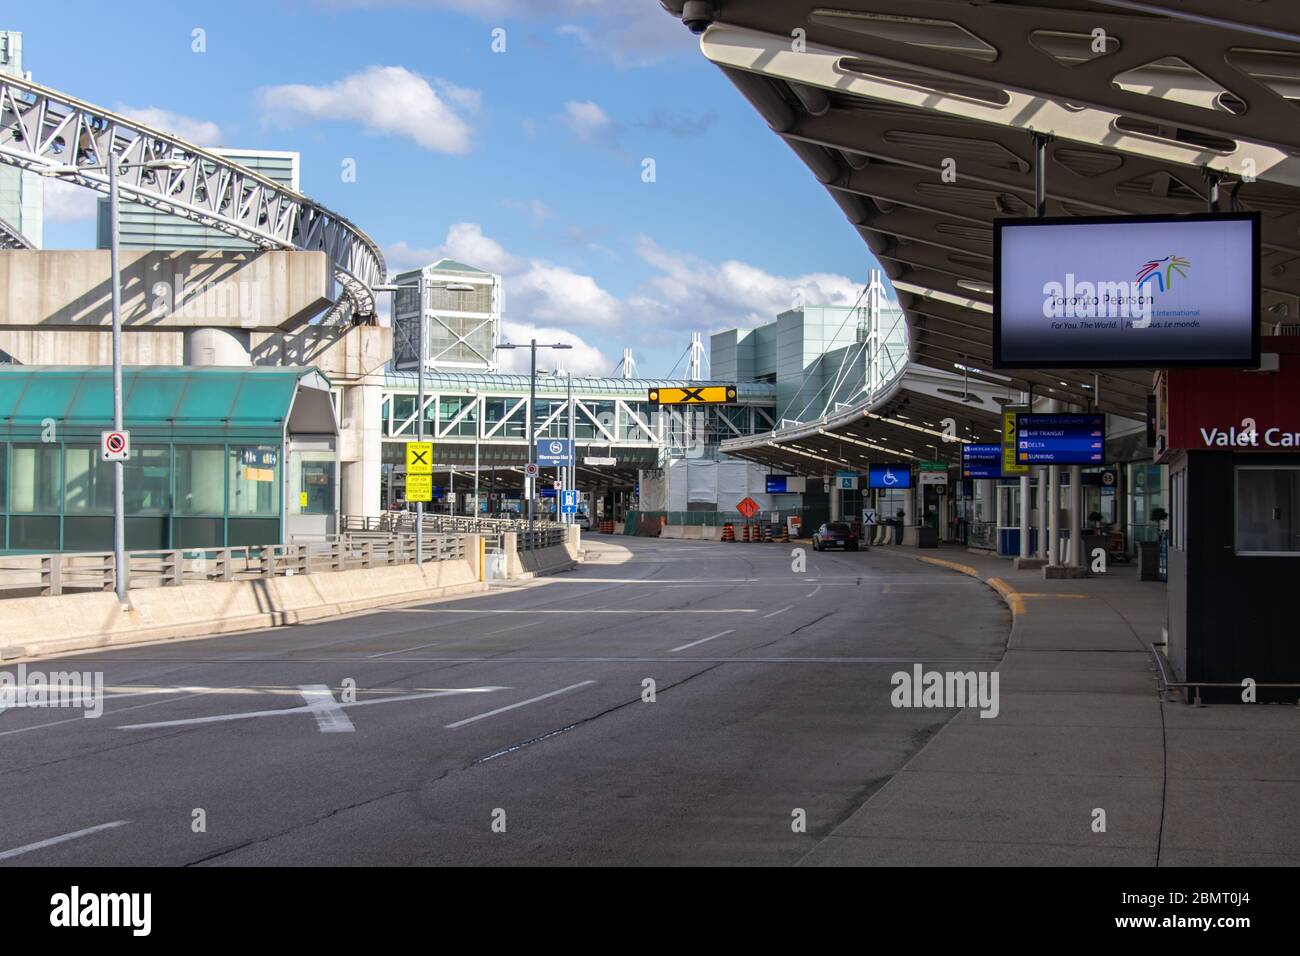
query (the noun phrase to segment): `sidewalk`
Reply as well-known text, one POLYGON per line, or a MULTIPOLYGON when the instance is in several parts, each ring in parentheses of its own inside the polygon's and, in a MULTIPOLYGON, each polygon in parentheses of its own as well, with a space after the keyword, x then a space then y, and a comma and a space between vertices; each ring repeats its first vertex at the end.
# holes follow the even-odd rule
POLYGON ((1014 570, 1010 561, 954 549, 877 548, 899 560, 925 560, 958 573, 974 574, 999 591, 1014 612, 1007 653, 1000 665, 1000 714, 985 720, 971 707, 959 712, 904 768, 800 861, 806 865, 1066 864, 1071 865, 1300 865, 1300 708, 1287 705, 1222 705, 1202 708, 1158 701, 1147 644, 1160 640, 1165 617, 1165 586, 1139 580, 1132 566, 1090 579, 1045 581, 1039 572, 1014 570), (1093 832, 1094 810, 1105 810, 1105 832, 1093 832))

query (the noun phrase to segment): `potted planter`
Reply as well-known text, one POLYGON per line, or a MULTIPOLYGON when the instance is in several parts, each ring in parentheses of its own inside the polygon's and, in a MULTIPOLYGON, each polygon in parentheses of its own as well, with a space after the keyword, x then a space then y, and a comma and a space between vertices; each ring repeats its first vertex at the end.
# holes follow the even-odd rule
POLYGON ((1150 510, 1149 517, 1160 526, 1159 536, 1161 540, 1138 543, 1139 571, 1140 579, 1146 581, 1158 581, 1162 580, 1160 572, 1160 554, 1164 531, 1164 522, 1168 517, 1168 513, 1164 508, 1156 507, 1150 510))

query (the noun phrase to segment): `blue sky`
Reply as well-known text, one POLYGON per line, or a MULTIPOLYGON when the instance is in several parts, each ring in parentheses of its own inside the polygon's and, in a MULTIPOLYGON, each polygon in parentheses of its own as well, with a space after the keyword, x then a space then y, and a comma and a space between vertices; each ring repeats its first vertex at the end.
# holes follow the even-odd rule
MULTIPOLYGON (((800 294, 807 301, 852 301, 872 264, 868 251, 822 187, 700 52, 696 40, 654 0, 305 0, 224 3, 203 11, 153 3, 147 15, 123 15, 119 5, 68 0, 54 19, 40 3, 9 7, 0 27, 23 31, 25 64, 38 82, 213 145, 300 151, 303 192, 354 220, 382 246, 392 269, 412 267, 447 253, 506 276, 506 334, 517 338, 541 328, 580 344, 569 364, 583 371, 610 373, 625 346, 633 348, 641 375, 666 374, 688 344, 690 334, 768 320, 800 294), (645 159, 654 160, 655 182, 641 181, 645 159), (344 161, 355 160, 356 182, 343 181, 344 161), (206 53, 192 50, 195 29, 205 33, 206 53), (505 52, 491 49, 497 29, 504 30, 505 52)), ((93 245, 93 200, 65 193, 47 196, 47 247, 93 245)))

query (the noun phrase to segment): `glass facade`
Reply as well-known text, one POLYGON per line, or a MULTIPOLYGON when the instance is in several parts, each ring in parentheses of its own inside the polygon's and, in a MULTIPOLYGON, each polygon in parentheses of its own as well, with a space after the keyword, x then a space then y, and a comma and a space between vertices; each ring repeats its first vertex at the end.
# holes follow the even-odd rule
MULTIPOLYGON (((245 443, 197 444, 154 442, 133 445, 130 460, 123 464, 126 513, 126 548, 130 550, 213 547, 277 543, 281 539, 282 453, 280 446, 245 443)), ((0 442, 0 546, 8 552, 111 551, 115 466, 100 460, 99 446, 70 441, 44 443, 0 442)), ((303 513, 332 513, 334 497, 334 453, 325 451, 313 465, 312 477, 304 478, 311 503, 303 513)))
POLYGON ((1151 519, 1150 514, 1153 509, 1164 506, 1163 479, 1165 466, 1146 463, 1129 465, 1129 487, 1131 491, 1131 533, 1133 543, 1158 540, 1162 524, 1151 519))

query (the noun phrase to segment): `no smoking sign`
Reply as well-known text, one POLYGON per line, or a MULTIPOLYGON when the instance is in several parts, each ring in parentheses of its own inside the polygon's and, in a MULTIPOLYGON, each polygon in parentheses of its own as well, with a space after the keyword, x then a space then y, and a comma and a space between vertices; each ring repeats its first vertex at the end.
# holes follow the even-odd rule
POLYGON ((130 449, 130 438, 129 431, 124 430, 120 431, 107 431, 101 432, 101 461, 125 461, 129 459, 130 449))

